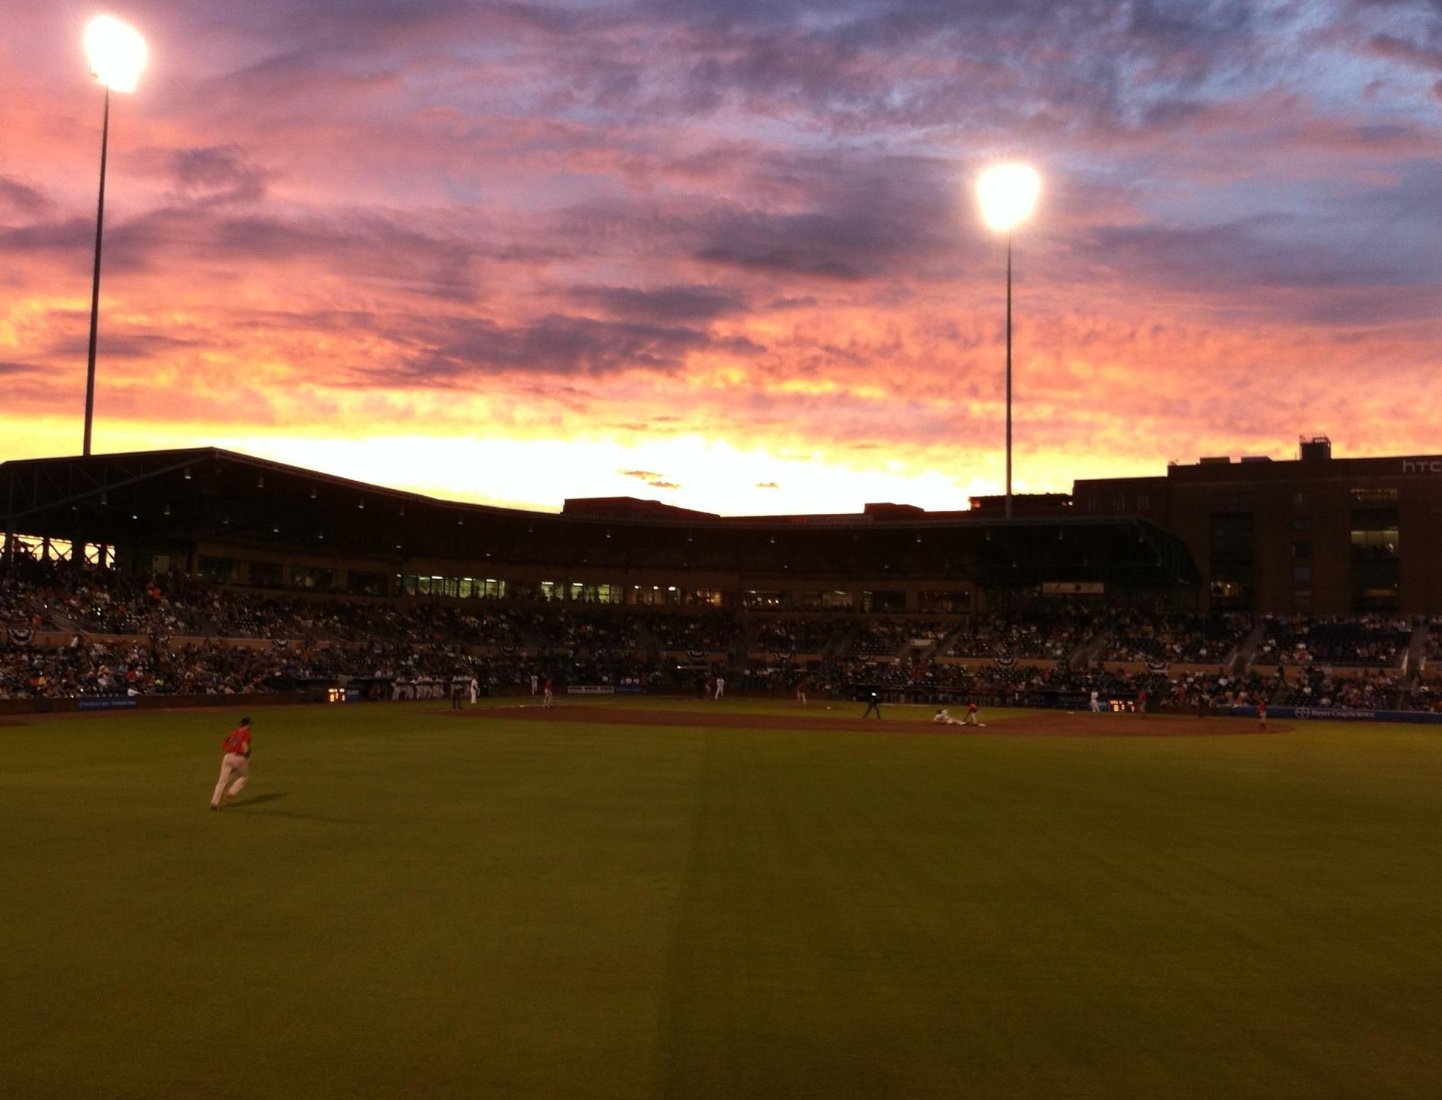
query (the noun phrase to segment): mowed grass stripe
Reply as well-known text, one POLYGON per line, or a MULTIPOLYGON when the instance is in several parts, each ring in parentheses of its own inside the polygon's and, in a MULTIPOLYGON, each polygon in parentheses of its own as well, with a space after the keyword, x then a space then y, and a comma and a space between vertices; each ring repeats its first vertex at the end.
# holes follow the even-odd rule
POLYGON ((34 1096, 843 1096, 1424 1096, 1441 1086, 1437 859, 1442 803, 1442 737, 1422 729, 1312 726, 1274 737, 1125 739, 941 737, 888 713, 887 733, 592 726, 566 721, 472 720, 421 704, 258 711, 254 779, 239 804, 215 815, 205 810, 229 714, 135 715, 30 722, 1 729, 0 826, 6 839, 0 936, 19 947, 0 958, 0 1061, 17 1095, 34 1096))
MULTIPOLYGON (((50 1007, 45 1018, 5 1008, 5 1060, 28 1095, 393 1096, 414 1089, 426 1095, 539 1095, 569 1079, 617 1097, 644 1091, 665 934, 673 904, 681 828, 671 822, 690 787, 685 745, 657 736, 612 740, 461 725, 417 708, 258 714, 253 781, 238 804, 215 815, 206 809, 220 745, 215 717, 105 720, 117 750, 132 738, 142 764, 118 783, 114 764, 66 765, 69 779, 89 782, 64 804, 39 796, 28 807, 29 846, 10 868, 7 895, 34 897, 34 905, 6 913, 7 942, 26 942, 23 966, 0 961, 12 990, 21 981, 50 1007), (170 765, 156 766, 157 726, 177 725, 170 765), (224 1053, 239 1028, 243 1072, 224 1053)), ((57 723, 45 735, 66 736, 80 724, 57 723)), ((12 753, 22 739, 7 731, 12 753)))
POLYGON ((1353 766, 1356 742, 1307 747, 1302 739, 1118 741, 877 740, 833 737, 823 754, 767 749, 711 755, 703 826, 678 946, 670 1095, 1044 1095, 1185 1095, 1272 1095, 1346 1095, 1345 1086, 1399 1096, 1439 1080, 1439 1061, 1422 1036, 1438 1023, 1438 952, 1429 912, 1435 905, 1438 788, 1416 773, 1353 766))

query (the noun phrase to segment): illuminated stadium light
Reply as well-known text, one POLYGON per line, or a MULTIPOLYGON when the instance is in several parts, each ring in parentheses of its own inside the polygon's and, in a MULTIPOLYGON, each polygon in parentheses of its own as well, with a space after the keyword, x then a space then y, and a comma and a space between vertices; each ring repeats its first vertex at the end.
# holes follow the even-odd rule
POLYGON ((977 193, 984 222, 994 232, 1009 233, 1028 218, 1033 211, 1040 193, 1040 176, 1032 166, 1019 163, 1005 163, 988 167, 977 179, 977 193))
POLYGON ((110 91, 134 92, 149 52, 144 39, 133 27, 111 16, 97 16, 86 26, 84 45, 92 73, 105 88, 96 230, 95 241, 82 455, 89 456, 91 451, 94 403, 103 223, 108 143, 110 91))
POLYGON ((148 58, 148 47, 143 37, 133 27, 111 16, 103 15, 94 18, 87 25, 84 36, 85 51, 90 64, 92 74, 109 90, 126 93, 135 91, 148 58))
POLYGON ((1022 163, 1002 163, 990 167, 981 173, 977 182, 977 193, 983 220, 992 232, 1006 233, 1006 269, 1005 464, 1005 519, 1013 516, 1012 458, 1012 231, 1033 213, 1040 192, 1041 178, 1034 168, 1022 163))

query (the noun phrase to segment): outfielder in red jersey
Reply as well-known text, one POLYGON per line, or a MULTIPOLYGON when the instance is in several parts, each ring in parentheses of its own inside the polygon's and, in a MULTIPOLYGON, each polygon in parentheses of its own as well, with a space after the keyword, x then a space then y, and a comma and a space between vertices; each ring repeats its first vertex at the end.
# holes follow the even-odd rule
POLYGON ((219 809, 223 801, 233 800, 245 786, 248 779, 248 769, 251 746, 250 717, 243 717, 239 726, 227 735, 223 743, 223 758, 219 778, 210 803, 212 811, 219 809))

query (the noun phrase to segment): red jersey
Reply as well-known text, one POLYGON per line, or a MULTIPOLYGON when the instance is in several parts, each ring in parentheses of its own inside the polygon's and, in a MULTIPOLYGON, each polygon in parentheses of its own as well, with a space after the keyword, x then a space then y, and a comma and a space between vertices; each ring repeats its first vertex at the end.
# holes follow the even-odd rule
POLYGON ((251 746, 251 734, 248 726, 240 726, 229 733, 223 743, 223 751, 227 754, 235 754, 249 757, 251 746))

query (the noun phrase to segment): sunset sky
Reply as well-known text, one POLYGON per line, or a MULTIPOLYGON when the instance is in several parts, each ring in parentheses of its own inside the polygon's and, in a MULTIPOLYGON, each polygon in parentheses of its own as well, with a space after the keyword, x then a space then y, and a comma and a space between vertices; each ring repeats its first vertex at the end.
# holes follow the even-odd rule
POLYGON ((1442 451, 1442 0, 510 0, 122 0, 5 0, 0 72, 0 459, 80 454, 103 100, 81 48, 85 22, 102 11, 130 22, 147 38, 151 58, 134 94, 112 94, 94 442, 96 453, 211 445, 451 499, 555 511, 567 497, 629 495, 727 515, 857 511, 871 500, 953 509, 1004 484, 1005 243, 982 225, 973 193, 977 172, 1000 159, 1024 158, 1043 174, 1040 207, 1014 237, 1015 491, 1069 491, 1074 478, 1152 474, 1205 455, 1296 457, 1298 436, 1328 435, 1339 458, 1442 451))

